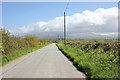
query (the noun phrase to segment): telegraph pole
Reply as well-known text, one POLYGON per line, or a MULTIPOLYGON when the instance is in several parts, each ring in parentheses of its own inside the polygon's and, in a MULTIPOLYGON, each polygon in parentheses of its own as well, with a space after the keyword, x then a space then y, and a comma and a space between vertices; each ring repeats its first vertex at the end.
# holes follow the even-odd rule
POLYGON ((65 9, 64 14, 64 43, 66 46, 66 14, 65 13, 68 7, 70 0, 69 0, 65 9))
POLYGON ((64 13, 64 44, 66 44, 66 24, 65 15, 65 11, 64 13))

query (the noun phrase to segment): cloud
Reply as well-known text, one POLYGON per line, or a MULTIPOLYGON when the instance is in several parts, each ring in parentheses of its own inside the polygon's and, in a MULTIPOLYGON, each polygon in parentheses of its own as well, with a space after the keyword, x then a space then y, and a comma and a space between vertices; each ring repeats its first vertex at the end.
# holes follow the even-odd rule
MULTIPOLYGON (((102 8, 99 8, 94 11, 86 10, 81 13, 76 13, 71 16, 66 16, 67 28, 67 35, 68 37, 72 37, 74 35, 79 38, 82 33, 82 36, 90 37, 94 36, 93 37, 97 35, 98 36, 114 36, 116 35, 117 37, 118 27, 118 9, 117 7, 113 7, 111 8, 106 9, 102 8), (90 35, 92 36, 88 36, 88 34, 90 35)), ((56 35, 61 34, 62 34, 63 30, 63 21, 64 17, 63 16, 61 17, 57 17, 52 20, 50 20, 47 22, 42 21, 33 23, 27 26, 24 26, 14 30, 10 30, 11 33, 14 34, 29 34, 34 33, 32 34, 39 33, 47 33, 56 35)))

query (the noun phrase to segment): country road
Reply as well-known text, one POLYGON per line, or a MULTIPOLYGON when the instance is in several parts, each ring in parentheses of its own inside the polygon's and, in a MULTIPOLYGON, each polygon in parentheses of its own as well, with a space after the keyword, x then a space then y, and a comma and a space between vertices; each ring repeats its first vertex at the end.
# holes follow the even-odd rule
POLYGON ((77 71, 77 70, 67 58, 58 50, 57 46, 53 43, 54 44, 51 44, 38 50, 24 56, 11 62, 8 64, 2 67, 2 75, 0 75, 4 78, 86 78, 84 74, 81 72, 77 71))

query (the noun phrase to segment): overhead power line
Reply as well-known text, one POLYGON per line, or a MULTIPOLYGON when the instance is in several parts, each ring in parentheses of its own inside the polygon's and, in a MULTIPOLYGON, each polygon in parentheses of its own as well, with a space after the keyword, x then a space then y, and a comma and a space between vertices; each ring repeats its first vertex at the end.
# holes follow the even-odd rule
POLYGON ((70 0, 69 0, 67 4, 64 12, 66 12, 66 11, 68 8, 70 0))

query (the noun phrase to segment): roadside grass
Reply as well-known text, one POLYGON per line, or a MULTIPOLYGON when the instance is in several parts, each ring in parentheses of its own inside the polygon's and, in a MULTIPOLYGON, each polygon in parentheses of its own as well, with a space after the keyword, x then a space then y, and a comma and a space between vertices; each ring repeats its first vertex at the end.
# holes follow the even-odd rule
MULTIPOLYGON (((85 73, 89 80, 90 79, 97 79, 101 78, 99 79, 112 80, 118 80, 120 78, 119 73, 119 69, 118 56, 118 52, 115 53, 115 52, 111 50, 112 51, 105 52, 101 49, 102 50, 98 49, 92 49, 86 50, 88 49, 83 49, 83 47, 82 46, 78 48, 79 47, 75 46, 73 47, 69 45, 59 44, 56 43, 56 46, 57 44, 59 50, 61 50, 64 55, 71 61, 72 61, 74 66, 76 66, 77 69, 85 73)), ((84 47, 86 46, 84 45, 83 45, 84 47)))
POLYGON ((0 43, 0 48, 2 48, 2 43, 0 43))
POLYGON ((18 36, 11 35, 13 36, 11 36, 9 31, 4 28, 6 27, 2 28, 1 27, 0 32, 2 36, 2 39, 0 43, 0 52, 2 53, 0 57, 0 66, 2 66, 6 64, 11 61, 20 57, 36 50, 46 45, 51 43, 51 40, 39 39, 35 38, 37 37, 33 35, 25 35, 24 37, 18 36))
POLYGON ((2 61, 0 61, 0 66, 3 66, 8 63, 18 58, 22 57, 22 56, 34 51, 38 50, 39 49, 48 45, 50 44, 43 44, 35 47, 33 47, 27 48, 19 50, 15 50, 11 55, 3 55, 2 57, 2 61))

